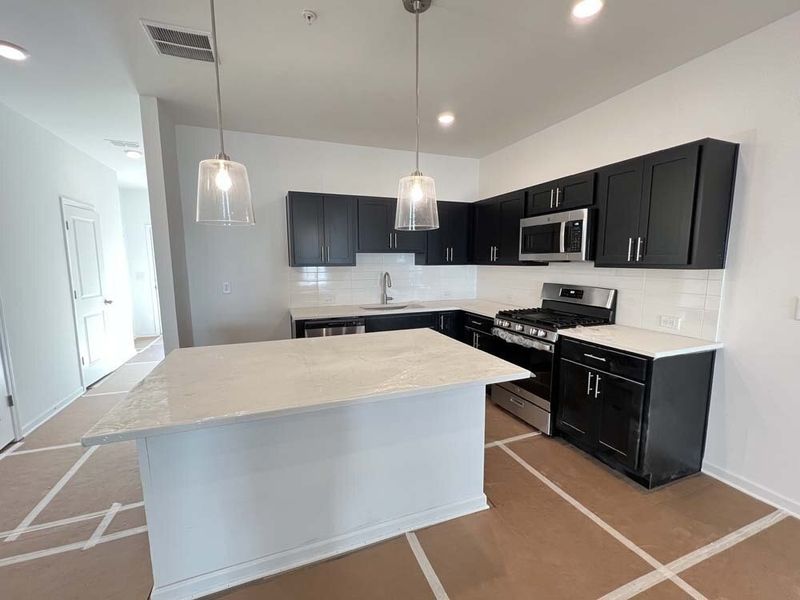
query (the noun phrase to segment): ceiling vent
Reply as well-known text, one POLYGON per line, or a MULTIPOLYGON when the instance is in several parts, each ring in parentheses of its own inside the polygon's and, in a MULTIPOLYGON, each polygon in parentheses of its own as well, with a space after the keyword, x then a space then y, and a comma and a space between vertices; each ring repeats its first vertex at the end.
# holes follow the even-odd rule
POLYGON ((193 60, 208 62, 214 62, 213 48, 209 33, 157 22, 142 20, 142 24, 149 38, 154 45, 159 54, 193 60))
POLYGON ((139 148, 139 143, 135 141, 131 141, 115 139, 105 138, 109 143, 116 147, 124 149, 134 149, 139 148))

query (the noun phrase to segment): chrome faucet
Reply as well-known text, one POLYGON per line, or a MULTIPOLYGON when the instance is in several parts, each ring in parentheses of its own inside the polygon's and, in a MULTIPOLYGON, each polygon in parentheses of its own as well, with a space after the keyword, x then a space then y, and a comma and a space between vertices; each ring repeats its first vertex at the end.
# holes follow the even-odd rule
POLYGON ((382 276, 382 283, 381 304, 388 304, 389 301, 394 299, 387 295, 387 288, 392 288, 392 282, 390 274, 388 272, 384 272, 382 276))

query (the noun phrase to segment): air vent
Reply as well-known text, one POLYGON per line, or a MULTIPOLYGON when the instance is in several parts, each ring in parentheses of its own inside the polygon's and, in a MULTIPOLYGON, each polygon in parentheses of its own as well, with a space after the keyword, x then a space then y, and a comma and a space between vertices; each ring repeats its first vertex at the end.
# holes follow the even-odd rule
POLYGON ((207 62, 214 62, 214 54, 209 33, 156 22, 141 20, 142 24, 149 38, 158 52, 163 55, 207 62))
POLYGON ((115 139, 105 138, 109 143, 116 147, 124 149, 135 149, 139 148, 139 143, 135 141, 131 141, 115 139))

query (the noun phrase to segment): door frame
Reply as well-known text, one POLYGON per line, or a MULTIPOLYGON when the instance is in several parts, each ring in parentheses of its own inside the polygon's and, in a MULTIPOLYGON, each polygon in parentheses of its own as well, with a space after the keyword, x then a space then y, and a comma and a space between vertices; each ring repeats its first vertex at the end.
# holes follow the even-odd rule
POLYGON ((160 296, 159 293, 156 268, 152 224, 149 223, 145 225, 145 237, 148 259, 148 264, 150 292, 153 314, 154 333, 160 336, 163 332, 163 327, 161 321, 160 296))
POLYGON ((0 361, 2 361, 2 370, 5 375, 5 382, 8 392, 14 399, 14 404, 9 407, 11 415, 12 425, 15 441, 23 440, 23 435, 22 428, 19 416, 17 397, 11 359, 7 328, 5 322, 2 298, 0 295, 0 361))
POLYGON ((60 205, 61 225, 63 236, 65 255, 67 266, 67 272, 70 285, 70 290, 69 297, 72 309, 74 341, 75 352, 82 390, 85 392, 87 388, 84 374, 81 362, 77 307, 71 285, 73 281, 72 264, 72 257, 70 253, 65 211, 65 207, 72 207, 97 212, 93 204, 70 198, 66 196, 59 196, 60 205))

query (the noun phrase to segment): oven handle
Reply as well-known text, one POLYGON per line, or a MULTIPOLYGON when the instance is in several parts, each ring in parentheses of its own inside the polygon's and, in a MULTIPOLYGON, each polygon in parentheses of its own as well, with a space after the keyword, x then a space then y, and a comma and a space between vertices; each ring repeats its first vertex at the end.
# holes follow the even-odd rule
POLYGON ((532 339, 506 331, 500 328, 495 327, 492 330, 493 335, 509 343, 525 347, 544 351, 550 353, 554 353, 554 346, 551 344, 532 339))

